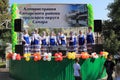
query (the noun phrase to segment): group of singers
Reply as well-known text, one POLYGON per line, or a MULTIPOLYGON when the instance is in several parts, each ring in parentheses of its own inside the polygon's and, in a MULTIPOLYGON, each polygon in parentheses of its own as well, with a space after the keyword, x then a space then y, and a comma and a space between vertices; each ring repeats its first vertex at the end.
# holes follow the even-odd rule
POLYGON ((38 29, 35 29, 34 32, 33 31, 30 37, 27 30, 24 30, 22 37, 22 44, 24 44, 25 48, 24 52, 26 53, 31 52, 31 53, 40 52, 41 46, 47 47, 48 46, 52 46, 50 47, 54 46, 58 46, 59 45, 67 47, 72 47, 69 49, 73 50, 77 50, 75 49, 79 47, 78 46, 83 49, 85 49, 86 45, 90 45, 94 44, 94 39, 95 41, 94 35, 92 31, 92 28, 90 27, 89 26, 88 31, 86 35, 82 33, 82 31, 80 30, 78 35, 74 35, 76 34, 72 31, 70 31, 69 38, 66 38, 66 36, 62 31, 57 34, 57 35, 52 31, 49 36, 47 36, 45 31, 44 30, 41 36, 40 36, 38 32, 38 29))

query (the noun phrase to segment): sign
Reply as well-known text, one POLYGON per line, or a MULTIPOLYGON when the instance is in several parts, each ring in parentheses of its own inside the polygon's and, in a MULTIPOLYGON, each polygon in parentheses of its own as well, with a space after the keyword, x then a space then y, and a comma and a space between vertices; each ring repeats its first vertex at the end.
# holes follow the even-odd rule
POLYGON ((88 25, 88 12, 87 5, 85 4, 18 4, 18 8, 17 13, 20 17, 21 18, 24 20, 24 27, 31 28, 61 28, 78 27, 87 27, 88 25))

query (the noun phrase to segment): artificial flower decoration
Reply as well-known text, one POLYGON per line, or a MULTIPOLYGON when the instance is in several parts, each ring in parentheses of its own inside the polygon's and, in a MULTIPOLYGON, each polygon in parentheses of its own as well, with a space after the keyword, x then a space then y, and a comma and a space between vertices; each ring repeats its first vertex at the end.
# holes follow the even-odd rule
POLYGON ((16 56, 16 60, 21 60, 21 58, 20 54, 17 54, 16 56))
POLYGON ((89 54, 86 52, 82 52, 81 54, 81 58, 84 59, 88 59, 89 58, 89 54))
POLYGON ((8 60, 12 59, 13 54, 9 52, 10 53, 7 53, 6 59, 8 60))
POLYGON ((55 55, 55 61, 62 61, 63 59, 62 53, 60 52, 56 53, 55 53, 54 57, 55 55))
POLYGON ((106 59, 109 53, 104 51, 102 51, 101 50, 100 55, 105 57, 106 59))
POLYGON ((76 57, 76 52, 72 52, 72 59, 75 59, 76 57))
POLYGON ((12 60, 16 60, 16 55, 18 54, 14 53, 12 57, 12 60))
POLYGON ((34 55, 33 53, 34 59, 34 61, 38 61, 41 60, 41 55, 39 53, 35 53, 34 55))
POLYGON ((43 60, 46 61, 47 61, 48 55, 46 52, 43 54, 43 60))
POLYGON ((101 50, 100 55, 103 56, 103 51, 102 52, 101 50))
POLYGON ((96 52, 92 53, 91 54, 93 58, 98 58, 98 54, 97 56, 96 52))
POLYGON ((71 58, 72 53, 70 52, 68 52, 67 55, 68 59, 72 59, 71 58))
POLYGON ((51 61, 51 57, 53 55, 50 53, 48 53, 48 57, 47 60, 50 61, 51 61))
POLYGON ((106 59, 109 53, 107 52, 103 52, 103 55, 106 59))
POLYGON ((25 53, 24 56, 26 61, 30 61, 31 54, 29 53, 25 53))
POLYGON ((76 53, 74 52, 68 52, 67 55, 68 59, 75 59, 76 57, 76 53))

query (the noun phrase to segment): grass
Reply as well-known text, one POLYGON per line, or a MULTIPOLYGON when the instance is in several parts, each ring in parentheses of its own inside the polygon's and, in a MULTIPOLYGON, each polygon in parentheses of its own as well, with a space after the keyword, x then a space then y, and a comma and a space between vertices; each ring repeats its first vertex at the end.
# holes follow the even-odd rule
POLYGON ((4 60, 3 63, 1 57, 0 60, 0 68, 5 68, 6 62, 4 60))
POLYGON ((5 68, 5 62, 0 62, 0 68, 5 68))

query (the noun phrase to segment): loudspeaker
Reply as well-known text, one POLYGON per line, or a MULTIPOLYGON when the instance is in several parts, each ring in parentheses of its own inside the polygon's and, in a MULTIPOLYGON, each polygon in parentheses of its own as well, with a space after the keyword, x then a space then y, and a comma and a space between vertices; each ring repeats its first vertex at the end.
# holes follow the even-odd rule
POLYGON ((18 32, 22 32, 23 24, 23 20, 21 19, 15 19, 14 24, 14 31, 18 32))
POLYGON ((15 53, 20 53, 18 54, 23 55, 24 51, 24 45, 15 45, 15 53))
POLYGON ((94 20, 94 31, 97 32, 101 32, 102 30, 102 20, 94 20))

